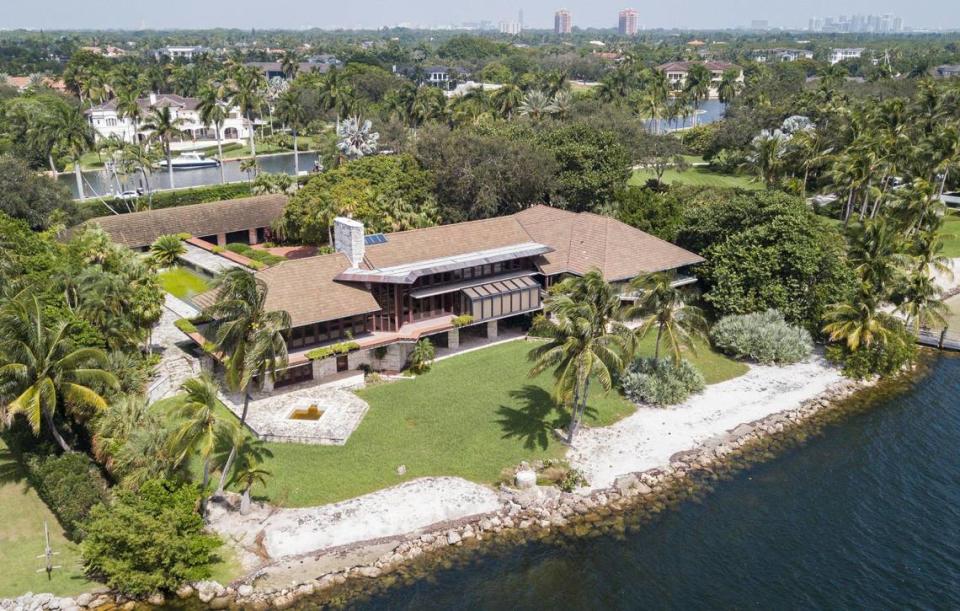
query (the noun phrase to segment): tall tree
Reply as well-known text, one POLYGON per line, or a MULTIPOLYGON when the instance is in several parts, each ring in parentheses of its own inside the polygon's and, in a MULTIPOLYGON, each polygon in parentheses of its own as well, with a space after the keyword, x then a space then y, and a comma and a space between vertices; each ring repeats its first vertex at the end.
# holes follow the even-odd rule
POLYGON ((174 117, 170 107, 166 106, 154 107, 143 126, 144 130, 149 132, 149 138, 153 141, 160 143, 166 161, 169 183, 171 189, 175 187, 172 160, 172 152, 171 145, 173 138, 180 136, 183 132, 180 128, 183 121, 180 117, 174 117))
POLYGON ((696 352, 696 341, 705 341, 707 326, 701 310, 695 306, 689 305, 690 294, 682 288, 673 284, 674 279, 669 273, 659 272, 638 277, 630 283, 630 288, 640 296, 635 306, 627 310, 627 317, 639 315, 643 317, 643 321, 636 331, 637 340, 642 339, 655 328, 657 332, 655 347, 655 359, 659 360, 661 344, 664 339, 672 356, 673 364, 679 364, 682 358, 682 349, 696 352))
POLYGON ((0 317, 0 378, 4 383, 3 388, 12 397, 4 399, 11 414, 21 413, 26 416, 35 434, 39 433, 43 422, 55 440, 64 451, 72 450, 55 425, 55 413, 70 406, 98 410, 106 408, 106 401, 97 389, 116 387, 119 381, 107 370, 107 356, 103 351, 93 348, 76 348, 67 333, 68 323, 63 320, 50 325, 46 322, 38 298, 27 293, 22 293, 4 304, 0 317))
POLYGON ((213 125, 216 135, 221 183, 225 183, 225 175, 222 142, 223 125, 229 114, 224 100, 220 96, 219 88, 211 86, 205 86, 199 91, 198 111, 201 122, 206 126, 213 125))
POLYGON ((300 171, 299 158, 298 136, 300 131, 307 121, 308 117, 302 99, 300 92, 296 89, 289 89, 279 96, 276 112, 279 119, 290 128, 292 134, 294 150, 295 175, 299 175, 300 171))
POLYGON ((92 128, 80 108, 65 104, 55 106, 48 118, 50 132, 54 134, 58 149, 69 157, 73 165, 78 194, 80 199, 85 199, 85 194, 83 186, 81 161, 83 154, 92 148, 95 140, 92 128))
POLYGON ((254 114, 259 111, 263 103, 264 91, 266 87, 266 79, 262 72, 255 67, 237 66, 231 84, 231 98, 232 104, 236 105, 247 120, 249 130, 249 143, 251 155, 256 158, 254 114))

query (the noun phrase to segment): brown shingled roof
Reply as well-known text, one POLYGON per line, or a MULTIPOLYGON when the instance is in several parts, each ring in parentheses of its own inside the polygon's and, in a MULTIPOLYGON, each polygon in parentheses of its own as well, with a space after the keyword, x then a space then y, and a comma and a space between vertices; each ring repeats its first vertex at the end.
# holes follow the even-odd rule
POLYGON ((508 216, 405 231, 387 234, 387 241, 380 244, 368 245, 365 250, 365 261, 370 267, 379 269, 416 262, 453 256, 519 244, 533 241, 513 216, 508 216))
POLYGON ((622 280, 646 273, 666 270, 702 262, 702 257, 614 219, 590 213, 575 213, 545 206, 537 205, 513 215, 534 241, 553 247, 555 251, 542 256, 541 269, 547 275, 565 272, 583 274, 593 268, 599 269, 608 281, 622 280))
POLYGON ((182 206, 94 218, 84 224, 97 224, 108 233, 113 241, 131 248, 139 248, 148 246, 161 235, 185 233, 195 236, 204 236, 269 226, 276 219, 280 217, 287 202, 287 195, 265 195, 254 197, 182 206))
MULTIPOLYGON (((265 306, 267 310, 285 310, 290 314, 293 327, 378 311, 380 306, 369 291, 364 288, 335 281, 335 277, 350 266, 348 259, 341 252, 287 261, 256 273, 256 277, 266 282, 268 287, 267 299, 265 306)), ((216 293, 215 289, 193 298, 194 302, 201 307, 207 307, 213 304, 216 293)))

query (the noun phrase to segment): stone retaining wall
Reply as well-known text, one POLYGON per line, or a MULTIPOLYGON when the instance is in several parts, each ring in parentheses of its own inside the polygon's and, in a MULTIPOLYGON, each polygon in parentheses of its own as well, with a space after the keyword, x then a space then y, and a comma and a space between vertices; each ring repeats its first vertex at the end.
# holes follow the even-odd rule
MULTIPOLYGON (((376 579, 395 572, 417 559, 429 561, 447 551, 473 546, 482 541, 512 540, 518 536, 543 537, 550 533, 568 532, 577 537, 596 528, 604 529, 603 522, 626 510, 643 510, 656 513, 689 497, 704 482, 716 481, 723 472, 734 470, 757 458, 767 458, 771 453, 771 439, 800 431, 808 424, 869 383, 844 380, 794 409, 774 414, 755 422, 742 424, 724 434, 708 439, 697 447, 671 456, 669 465, 641 472, 621 475, 610 488, 597 490, 585 495, 562 492, 555 488, 536 488, 520 491, 500 486, 501 507, 499 511, 466 519, 424 532, 394 538, 395 546, 371 564, 350 567, 284 588, 255 588, 252 584, 262 570, 231 586, 208 582, 183 586, 176 595, 182 598, 196 597, 210 608, 279 609, 290 607, 303 598, 321 594, 332 595, 355 585, 367 592, 378 587, 376 579)), ((41 609, 80 611, 85 608, 102 609, 131 604, 124 599, 102 594, 67 599, 31 594, 14 600, 0 601, 0 610, 31 611, 41 609)), ((162 599, 154 598, 151 603, 162 604, 162 599)), ((358 549, 370 542, 353 545, 358 549)))

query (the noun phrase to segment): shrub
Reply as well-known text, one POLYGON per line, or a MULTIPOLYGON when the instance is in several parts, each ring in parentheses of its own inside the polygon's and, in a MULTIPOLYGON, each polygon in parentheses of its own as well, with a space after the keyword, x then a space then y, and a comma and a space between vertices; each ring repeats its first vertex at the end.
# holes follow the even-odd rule
POLYGON ((150 247, 150 257, 161 267, 168 267, 174 264, 178 258, 186 252, 186 248, 183 243, 180 237, 176 235, 169 234, 159 236, 150 247))
POLYGON ((917 349, 914 339, 902 324, 888 338, 886 342, 876 342, 868 346, 862 346, 858 349, 852 352, 845 343, 835 343, 827 347, 826 354, 828 360, 842 366, 842 374, 853 379, 864 379, 874 375, 885 376, 898 373, 915 360, 917 355, 917 349))
POLYGON ((126 490, 120 491, 112 505, 95 507, 86 526, 87 536, 81 548, 86 570, 105 581, 108 586, 128 595, 142 596, 160 591, 171 591, 183 583, 205 579, 210 576, 210 565, 215 559, 214 551, 221 545, 218 537, 203 533, 204 521, 196 511, 199 495, 196 488, 162 480, 152 480, 143 484, 136 493, 126 490))
POLYGON ((451 322, 454 327, 459 328, 474 323, 474 316, 467 314, 454 317, 451 322))
MULTIPOLYGON (((224 200, 251 197, 251 184, 246 182, 232 184, 214 185, 152 193, 152 209, 159 209, 224 200)), ((97 200, 91 199, 84 202, 76 202, 80 212, 81 220, 85 220, 106 214, 110 212, 97 200)), ((140 197, 140 203, 146 206, 150 200, 147 195, 140 197)), ((113 206, 121 214, 127 212, 126 206, 113 206)))
POLYGON ((225 246, 226 250, 236 253, 263 264, 269 266, 275 265, 284 261, 284 257, 275 255, 263 250, 253 248, 247 244, 239 243, 233 243, 225 246))
POLYGON ((356 342, 348 341, 318 348, 308 351, 305 355, 308 360, 320 360, 334 355, 345 354, 353 350, 359 349, 360 345, 356 342))
POLYGON ((197 329, 193 322, 188 319, 182 318, 184 319, 178 319, 173 323, 178 329, 187 334, 196 333, 197 329))
POLYGON ((528 331, 528 336, 532 337, 549 338, 554 337, 553 326, 549 320, 542 314, 536 314, 533 318, 530 328, 528 331))
POLYGON ((712 328, 711 337, 716 347, 733 357, 748 359, 764 364, 790 364, 800 361, 810 354, 813 348, 812 337, 806 329, 788 324, 781 313, 774 309, 770 309, 764 312, 726 316, 712 328))
POLYGON ((633 362, 623 376, 621 383, 624 393, 631 401, 660 405, 670 405, 682 402, 691 394, 702 391, 706 385, 703 375, 688 361, 682 359, 678 365, 667 359, 639 358, 633 362))
POLYGON ((95 507, 102 504, 106 497, 107 484, 93 461, 87 455, 80 453, 67 453, 60 456, 51 456, 45 457, 34 455, 27 457, 26 464, 30 481, 40 497, 57 517, 69 538, 73 540, 81 540, 85 533, 84 524, 95 507))
POLYGON ((435 349, 432 343, 428 339, 424 338, 416 342, 410 356, 410 369, 415 373, 422 373, 428 371, 435 357, 435 349))

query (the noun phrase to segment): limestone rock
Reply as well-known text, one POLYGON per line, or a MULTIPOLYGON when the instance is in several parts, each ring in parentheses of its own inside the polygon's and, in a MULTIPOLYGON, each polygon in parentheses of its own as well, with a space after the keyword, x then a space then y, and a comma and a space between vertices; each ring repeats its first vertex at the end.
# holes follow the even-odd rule
POLYGON ((528 469, 517 471, 515 478, 516 484, 519 489, 524 490, 532 488, 536 486, 537 477, 536 472, 528 469))
POLYGON ((237 588, 237 592, 239 596, 244 597, 248 597, 252 595, 254 591, 253 585, 246 584, 242 584, 237 588))
POLYGON ((450 530, 447 535, 447 543, 450 545, 454 545, 460 542, 461 540, 460 534, 453 530, 450 530))

